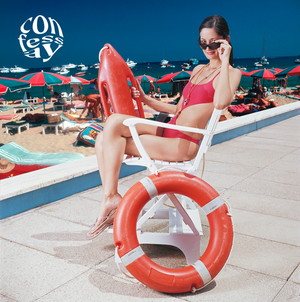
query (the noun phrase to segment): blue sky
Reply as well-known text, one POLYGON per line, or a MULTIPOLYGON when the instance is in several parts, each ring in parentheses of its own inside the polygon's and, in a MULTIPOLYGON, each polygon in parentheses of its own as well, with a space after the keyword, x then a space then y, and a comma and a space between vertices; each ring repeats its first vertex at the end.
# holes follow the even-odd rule
POLYGON ((1 3, 1 39, 0 66, 12 67, 16 65, 24 67, 47 67, 71 63, 78 64, 82 63, 88 65, 98 62, 98 52, 105 43, 111 43, 125 60, 129 58, 137 62, 154 62, 162 59, 175 60, 187 60, 192 57, 200 59, 206 59, 197 44, 199 25, 205 17, 215 14, 223 16, 228 21, 235 58, 257 58, 263 55, 263 40, 265 31, 265 48, 267 57, 289 56, 300 56, 300 41, 299 22, 300 0, 223 1, 218 0, 210 1, 182 1, 177 0, 155 1, 102 1, 55 0, 49 1, 26 1, 14 0, 1 3), (55 19, 61 26, 63 33, 63 45, 52 57, 48 62, 44 62, 40 59, 25 57, 21 49, 18 38, 21 34, 20 27, 30 16, 34 18, 39 15, 55 19))

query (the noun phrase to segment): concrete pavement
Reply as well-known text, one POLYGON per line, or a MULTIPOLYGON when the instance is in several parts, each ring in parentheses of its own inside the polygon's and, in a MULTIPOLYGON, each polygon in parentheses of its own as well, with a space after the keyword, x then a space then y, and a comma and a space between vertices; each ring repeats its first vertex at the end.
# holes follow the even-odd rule
MULTIPOLYGON (((230 205, 235 229, 235 239, 232 253, 226 266, 216 278, 205 288, 195 293, 177 294, 164 294, 151 289, 133 279, 129 279, 119 272, 114 261, 114 246, 112 234, 105 233, 92 241, 86 240, 85 235, 96 217, 102 193, 102 186, 76 194, 56 202, 42 206, 0 221, 0 251, 1 258, 0 301, 40 301, 160 301, 210 301, 252 301, 300 301, 300 115, 211 147, 206 156, 205 170, 203 179, 213 186, 230 205)), ((155 261, 163 265, 179 266, 185 263, 182 253, 174 249, 160 246, 145 246, 145 252, 155 261)), ((120 180, 120 191, 123 195, 134 183, 147 174, 143 171, 120 180)), ((208 228, 206 221, 204 221, 204 233, 208 228)))

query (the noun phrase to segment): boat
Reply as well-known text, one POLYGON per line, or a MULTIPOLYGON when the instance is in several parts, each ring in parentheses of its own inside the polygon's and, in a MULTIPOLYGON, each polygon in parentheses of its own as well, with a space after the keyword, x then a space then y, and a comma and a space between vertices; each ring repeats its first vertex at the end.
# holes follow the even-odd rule
POLYGON ((9 68, 4 67, 0 69, 0 72, 3 73, 9 73, 10 72, 9 68))
POLYGON ((160 61, 162 62, 159 64, 164 65, 166 65, 170 62, 164 59, 160 61))
POLYGON ((264 34, 264 41, 263 52, 263 56, 261 58, 260 62, 256 62, 253 64, 257 67, 262 67, 264 65, 269 65, 269 61, 267 59, 265 55, 265 32, 264 34))
POLYGON ((60 67, 56 66, 57 67, 53 67, 49 70, 54 71, 59 71, 60 69, 60 67))
POLYGON ((166 67, 171 68, 175 68, 175 65, 168 64, 166 67))
POLYGON ((182 69, 188 69, 192 66, 188 63, 184 63, 181 65, 182 69))
POLYGON ((189 61, 189 64, 193 65, 197 65, 199 62, 199 60, 195 58, 191 58, 189 61))
POLYGON ((300 58, 299 58, 295 60, 296 65, 297 64, 300 64, 300 58))
POLYGON ((10 72, 13 73, 20 73, 25 72, 29 69, 26 69, 21 67, 15 66, 14 68, 10 68, 10 72))
POLYGON ((80 71, 84 71, 88 70, 88 67, 83 64, 79 64, 78 66, 77 64, 77 69, 82 70, 80 71))
POLYGON ((129 68, 131 68, 135 67, 137 63, 136 63, 128 58, 126 62, 129 68))
POLYGON ((57 72, 62 75, 65 74, 69 73, 69 70, 66 68, 64 67, 60 69, 61 70, 57 72))
POLYGON ((89 66, 89 68, 93 68, 98 69, 99 67, 99 63, 95 63, 95 64, 89 66))
POLYGON ((63 65, 63 67, 69 69, 76 68, 77 66, 77 65, 70 63, 66 65, 63 65))
POLYGON ((86 71, 81 71, 77 73, 75 73, 75 76, 84 76, 86 73, 86 71))

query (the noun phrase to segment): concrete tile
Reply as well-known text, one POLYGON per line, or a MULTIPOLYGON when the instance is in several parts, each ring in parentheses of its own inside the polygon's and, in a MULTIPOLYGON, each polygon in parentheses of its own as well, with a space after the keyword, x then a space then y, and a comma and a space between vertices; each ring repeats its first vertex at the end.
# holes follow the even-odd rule
POLYGON ((235 232, 263 239, 270 240, 278 242, 296 246, 300 246, 300 222, 298 221, 277 217, 256 213, 249 212, 241 210, 233 209, 231 210, 234 223, 235 232))
POLYGON ((218 187, 229 188, 237 184, 245 179, 245 177, 243 176, 232 175, 224 174, 219 173, 205 172, 203 176, 203 180, 209 184, 213 187, 217 186, 218 187))
POLYGON ((236 232, 235 234, 233 250, 229 259, 228 264, 241 268, 276 277, 287 280, 299 263, 300 255, 300 247, 280 243, 269 240, 266 240, 250 236, 243 235, 236 232))
POLYGON ((283 301, 296 302, 300 301, 300 284, 298 284, 291 282, 287 282, 283 288, 273 301, 274 302, 281 302, 283 301))
POLYGON ((232 208, 247 211, 269 215, 279 217, 300 221, 300 210, 299 201, 280 198, 252 193, 248 192, 238 191, 230 189, 221 194, 222 198, 228 202, 232 208))
POLYGON ((230 265, 226 265, 224 269, 219 274, 214 281, 209 284, 204 288, 194 294, 190 293, 175 295, 173 296, 192 302, 218 302, 222 301, 239 302, 252 302, 273 301, 280 288, 284 285, 285 281, 281 279, 234 267, 230 265))
MULTIPOLYGON (((238 164, 221 162, 209 161, 207 160, 205 163, 204 174, 204 176, 206 172, 221 173, 219 174, 233 175, 245 177, 255 173, 260 170, 260 168, 252 166, 236 165, 238 164)), ((197 171, 197 175, 200 176, 202 171, 202 163, 201 161, 199 171, 197 171)))
POLYGON ((299 173, 299 166, 297 161, 295 165, 295 163, 291 161, 288 161, 280 159, 268 165, 268 168, 273 170, 286 172, 299 173))
POLYGON ((82 274, 84 272, 88 270, 88 268, 80 265, 73 264, 53 256, 6 240, 0 239, 1 243, 1 282, 1 295, 8 296, 18 301, 32 301, 48 293, 63 284, 82 274))
POLYGON ((278 139, 282 136, 284 140, 289 141, 293 141, 300 142, 300 137, 298 133, 294 130, 296 132, 289 132, 284 130, 280 131, 277 130, 279 129, 273 129, 275 130, 268 128, 270 129, 265 128, 248 134, 247 135, 254 137, 268 138, 271 139, 278 139))
POLYGON ((90 227, 95 221, 97 217, 100 205, 100 202, 93 199, 84 198, 77 194, 57 202, 46 205, 39 209, 37 212, 43 214, 59 218, 63 220, 69 221, 81 224, 90 227))
POLYGON ((300 284, 300 263, 298 266, 291 276, 289 280, 296 283, 300 284))
POLYGON ((248 178, 233 186, 232 189, 240 191, 248 192, 263 195, 271 196, 279 198, 294 200, 300 201, 300 187, 298 186, 280 183, 276 183, 269 181, 258 180, 250 178, 248 178))
POLYGON ((285 152, 279 152, 272 150, 266 150, 263 152, 255 152, 251 149, 245 148, 234 148, 236 149, 228 148, 220 153, 218 148, 213 149, 215 150, 210 150, 207 154, 206 159, 210 161, 222 162, 240 165, 243 166, 260 167, 264 167, 269 164, 285 156, 285 152))
MULTIPOLYGON (((98 187, 92 190, 88 190, 83 192, 79 194, 76 194, 80 197, 86 198, 91 200, 95 200, 96 201, 101 202, 103 195, 103 187, 101 186, 98 187)), ((130 187, 128 186, 122 185, 119 181, 118 189, 120 194, 123 195, 127 192, 130 187)))
MULTIPOLYGON (((250 178, 261 180, 267 180, 276 183, 278 183, 278 185, 283 184, 298 186, 300 186, 300 160, 298 166, 298 173, 294 172, 290 172, 275 170, 269 169, 268 167, 263 169, 256 173, 251 175, 250 178)), ((294 162, 295 166, 296 165, 298 164, 294 162)))
POLYGON ((0 301, 3 302, 19 302, 17 300, 13 299, 10 298, 1 294, 0 295, 0 301))
POLYGON ((290 153, 292 154, 288 154, 281 159, 281 160, 291 162, 295 164, 295 166, 296 164, 298 168, 300 168, 300 164, 299 155, 295 153, 290 153))
POLYGON ((69 261, 70 262, 90 266, 98 263, 112 256, 114 252, 114 247, 113 236, 105 232, 100 236, 93 240, 86 240, 86 234, 89 228, 85 226, 60 219, 42 214, 43 213, 32 213, 32 214, 16 221, 11 221, 10 224, 0 225, 0 236, 9 240, 44 252, 69 261), (99 252, 99 247, 101 247, 101 252, 99 252))
POLYGON ((139 283, 133 283, 117 276, 111 276, 97 269, 94 269, 86 273, 54 290, 36 301, 41 302, 45 302, 62 301, 66 302, 83 301, 103 301, 118 302, 122 301, 135 302, 144 302, 160 301, 179 302, 184 300, 161 293, 151 289, 139 283))
MULTIPOLYGON (((279 139, 277 138, 279 137, 273 138, 265 137, 261 138, 261 137, 252 136, 248 134, 237 138, 233 140, 230 141, 233 142, 247 142, 252 144, 254 148, 258 148, 263 149, 267 148, 268 149, 271 147, 276 146, 276 151, 278 147, 281 151, 290 150, 286 147, 293 147, 298 148, 300 147, 300 143, 299 141, 291 140, 285 140, 284 136, 279 139)), ((290 131, 294 131, 296 130, 292 130, 290 131)))

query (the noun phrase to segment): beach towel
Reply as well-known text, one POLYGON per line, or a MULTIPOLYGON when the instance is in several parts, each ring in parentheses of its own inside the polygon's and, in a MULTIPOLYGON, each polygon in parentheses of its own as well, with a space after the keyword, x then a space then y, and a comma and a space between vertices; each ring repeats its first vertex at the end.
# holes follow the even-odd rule
POLYGON ((236 105, 228 106, 228 111, 234 116, 239 116, 255 112, 254 110, 250 109, 244 104, 240 104, 236 105))
POLYGON ((10 115, 0 115, 0 120, 5 120, 16 119, 18 116, 18 114, 12 114, 10 115))
POLYGON ((84 158, 84 154, 74 153, 49 153, 31 152, 19 145, 13 142, 10 142, 0 147, 0 158, 5 158, 11 162, 21 165, 36 165, 34 164, 45 166, 51 165, 55 165, 75 160, 82 158, 84 158))
POLYGON ((92 124, 88 126, 81 131, 80 132, 77 137, 77 140, 81 142, 90 146, 94 146, 95 144, 96 138, 98 134, 102 131, 103 131, 103 125, 97 124, 92 124))
POLYGON ((70 122, 73 122, 78 124, 87 123, 102 123, 102 119, 96 119, 80 118, 71 114, 69 114, 65 112, 64 112, 61 114, 62 120, 70 122))
POLYGON ((17 165, 16 163, 14 169, 6 173, 0 173, 0 180, 11 177, 19 175, 30 172, 48 167, 50 166, 31 165, 17 165))

